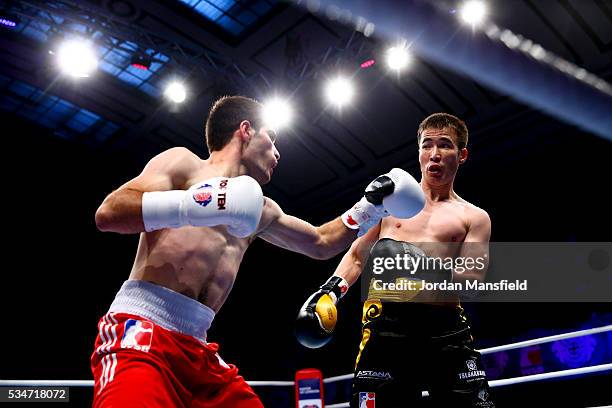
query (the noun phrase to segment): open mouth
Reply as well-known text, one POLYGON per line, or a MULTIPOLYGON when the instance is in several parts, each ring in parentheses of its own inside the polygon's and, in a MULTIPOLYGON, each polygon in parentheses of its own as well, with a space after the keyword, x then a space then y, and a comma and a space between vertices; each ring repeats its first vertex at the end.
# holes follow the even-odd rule
POLYGON ((441 174, 442 172, 442 168, 441 166, 436 164, 433 164, 428 167, 427 171, 432 174, 437 175, 441 174))

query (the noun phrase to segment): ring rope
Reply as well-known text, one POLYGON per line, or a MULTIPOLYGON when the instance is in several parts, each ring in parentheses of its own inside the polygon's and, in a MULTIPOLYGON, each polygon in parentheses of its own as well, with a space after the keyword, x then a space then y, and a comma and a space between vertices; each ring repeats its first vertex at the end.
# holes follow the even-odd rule
MULTIPOLYGON (((543 373, 526 376, 490 381, 489 386, 494 387, 568 376, 612 370, 612 363, 572 369, 547 373, 543 373)), ((487 354, 549 342, 604 332, 612 330, 612 325, 605 326, 583 330, 518 342, 479 350, 480 354, 487 354)), ((93 380, 0 380, 0 386, 58 386, 81 387, 91 387, 95 384, 93 380)), ((246 381, 250 386, 293 386, 295 381, 246 381)), ((326 384, 344 380, 348 380, 353 378, 353 373, 326 378, 322 381, 326 384)), ((336 404, 328 406, 329 408, 345 406, 336 404)), ((425 390, 422 395, 427 395, 425 390)))
MULTIPOLYGON (((490 387, 496 387, 555 378, 571 376, 612 370, 612 363, 600 364, 602 365, 591 366, 545 373, 536 374, 499 380, 493 380, 489 382, 490 387)), ((93 386, 93 380, 0 380, 0 386, 65 386, 82 387, 93 386)), ((294 386, 294 381, 246 381, 250 386, 294 386)), ((327 378, 323 382, 332 382, 330 380, 345 376, 327 378)))
POLYGON ((482 354, 489 354, 502 351, 524 347, 532 345, 566 339, 604 332, 612 330, 612 325, 609 325, 600 327, 555 335, 518 342, 484 349, 478 351, 482 354))
MULTIPOLYGON (((558 371, 511 378, 498 380, 489 381, 489 385, 491 388, 517 384, 550 379, 568 377, 572 376, 607 371, 612 370, 612 363, 599 365, 558 371)), ((349 403, 347 402, 329 405, 326 405, 327 408, 342 408, 349 407, 349 403)), ((429 396, 428 391, 423 391, 421 396, 425 397, 429 396)))
MULTIPOLYGON (((532 345, 583 336, 604 332, 612 330, 612 325, 607 325, 599 327, 555 335, 529 340, 478 350, 482 354, 489 354, 502 351, 524 347, 532 345)), ((353 378, 353 373, 331 377, 324 379, 324 383, 330 383, 338 381, 348 380, 353 378)))

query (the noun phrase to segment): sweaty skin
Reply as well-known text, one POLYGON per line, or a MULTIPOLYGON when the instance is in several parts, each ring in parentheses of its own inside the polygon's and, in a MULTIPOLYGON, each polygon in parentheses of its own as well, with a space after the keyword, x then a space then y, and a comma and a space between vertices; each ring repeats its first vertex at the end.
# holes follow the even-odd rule
POLYGON ((274 132, 263 127, 257 134, 247 121, 243 121, 237 133, 228 146, 219 152, 213 152, 208 160, 203 160, 185 148, 173 148, 162 153, 151 160, 140 175, 119 188, 106 198, 96 213, 96 222, 99 230, 123 233, 141 233, 135 261, 130 274, 130 279, 141 279, 161 285, 194 299, 217 311, 221 308, 231 290, 245 251, 257 236, 279 246, 319 259, 329 258, 344 250, 355 237, 356 232, 345 227, 339 217, 317 228, 304 221, 285 214, 273 200, 266 198, 261 219, 255 234, 243 239, 230 235, 225 226, 209 227, 186 227, 145 232, 142 217, 141 203, 143 193, 150 191, 185 190, 198 182, 215 177, 235 177, 246 173, 262 184, 269 182, 280 156, 274 144, 274 132))
MULTIPOLYGON (((422 177, 421 183, 426 199, 425 207, 420 213, 409 219, 399 219, 391 216, 384 218, 378 226, 369 230, 364 236, 355 241, 338 266, 334 274, 343 277, 351 285, 358 279, 366 262, 372 247, 379 239, 386 238, 418 244, 429 257, 486 257, 485 268, 480 270, 475 269, 453 274, 453 282, 476 279, 483 280, 488 266, 488 243, 490 238, 491 224, 488 213, 458 196, 452 188, 459 165, 466 161, 468 153, 466 148, 459 150, 454 129, 427 128, 422 133, 419 148, 419 160, 422 177), (470 245, 461 245, 469 241, 470 245)), ((455 305, 459 299, 450 292, 436 291, 422 291, 414 301, 433 303, 442 302, 446 305, 455 305)))

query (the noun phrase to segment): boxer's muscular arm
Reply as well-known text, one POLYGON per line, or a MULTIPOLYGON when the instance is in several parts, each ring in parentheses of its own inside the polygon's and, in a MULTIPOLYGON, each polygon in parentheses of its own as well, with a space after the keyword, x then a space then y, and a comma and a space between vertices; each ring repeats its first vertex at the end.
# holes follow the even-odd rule
POLYGON ((474 208, 470 218, 470 224, 461 250, 459 256, 468 259, 480 259, 484 267, 476 267, 465 270, 463 273, 453 272, 453 282, 462 282, 466 280, 474 280, 483 281, 487 271, 489 263, 489 243, 491 232, 491 221, 486 211, 479 208, 474 208))
POLYGON ((96 212, 95 219, 97 227, 100 231, 107 231, 127 234, 145 232, 142 214, 142 194, 151 191, 166 191, 182 187, 186 181, 188 176, 199 163, 199 158, 187 149, 183 148, 173 148, 161 153, 149 161, 140 175, 129 181, 107 196, 96 212))
POLYGON ((355 241, 353 243, 350 248, 343 257, 341 261, 338 265, 333 275, 343 277, 351 287, 355 283, 361 274, 368 258, 372 246, 378 241, 381 227, 379 222, 379 224, 373 227, 364 235, 355 241))
POLYGON ((344 250, 355 237, 365 234, 385 216, 391 214, 396 216, 411 217, 421 211, 425 203, 425 199, 421 186, 410 174, 400 168, 394 168, 387 173, 378 177, 369 184, 360 200, 340 217, 321 226, 315 227, 304 221, 286 214, 282 210, 273 200, 267 199, 264 209, 262 219, 258 227, 258 235, 269 242, 281 247, 305 254, 316 259, 327 259, 344 250))
POLYGON ((352 230, 346 227, 339 217, 321 226, 316 227, 305 221, 293 216, 284 213, 277 203, 266 197, 264 209, 258 235, 263 239, 277 246, 309 256, 316 259, 328 259, 336 255, 346 248, 357 237, 357 230, 352 230))

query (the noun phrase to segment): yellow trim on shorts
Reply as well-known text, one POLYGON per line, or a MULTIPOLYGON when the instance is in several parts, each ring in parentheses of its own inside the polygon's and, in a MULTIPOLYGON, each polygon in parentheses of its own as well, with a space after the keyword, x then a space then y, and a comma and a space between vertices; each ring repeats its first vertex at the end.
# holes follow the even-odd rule
POLYGON ((362 330, 362 339, 359 347, 359 351, 356 360, 354 369, 356 370, 361 357, 363 351, 370 337, 371 331, 369 328, 367 328, 362 330))
MULTIPOLYGON (((364 325, 379 317, 382 313, 382 304, 380 300, 376 299, 369 299, 364 302, 362 314, 362 324, 364 325)), ((366 345, 370 338, 371 334, 371 329, 363 327, 362 332, 362 339, 360 343, 359 350, 358 354, 356 358, 355 366, 355 370, 359 362, 363 351, 366 345)))

